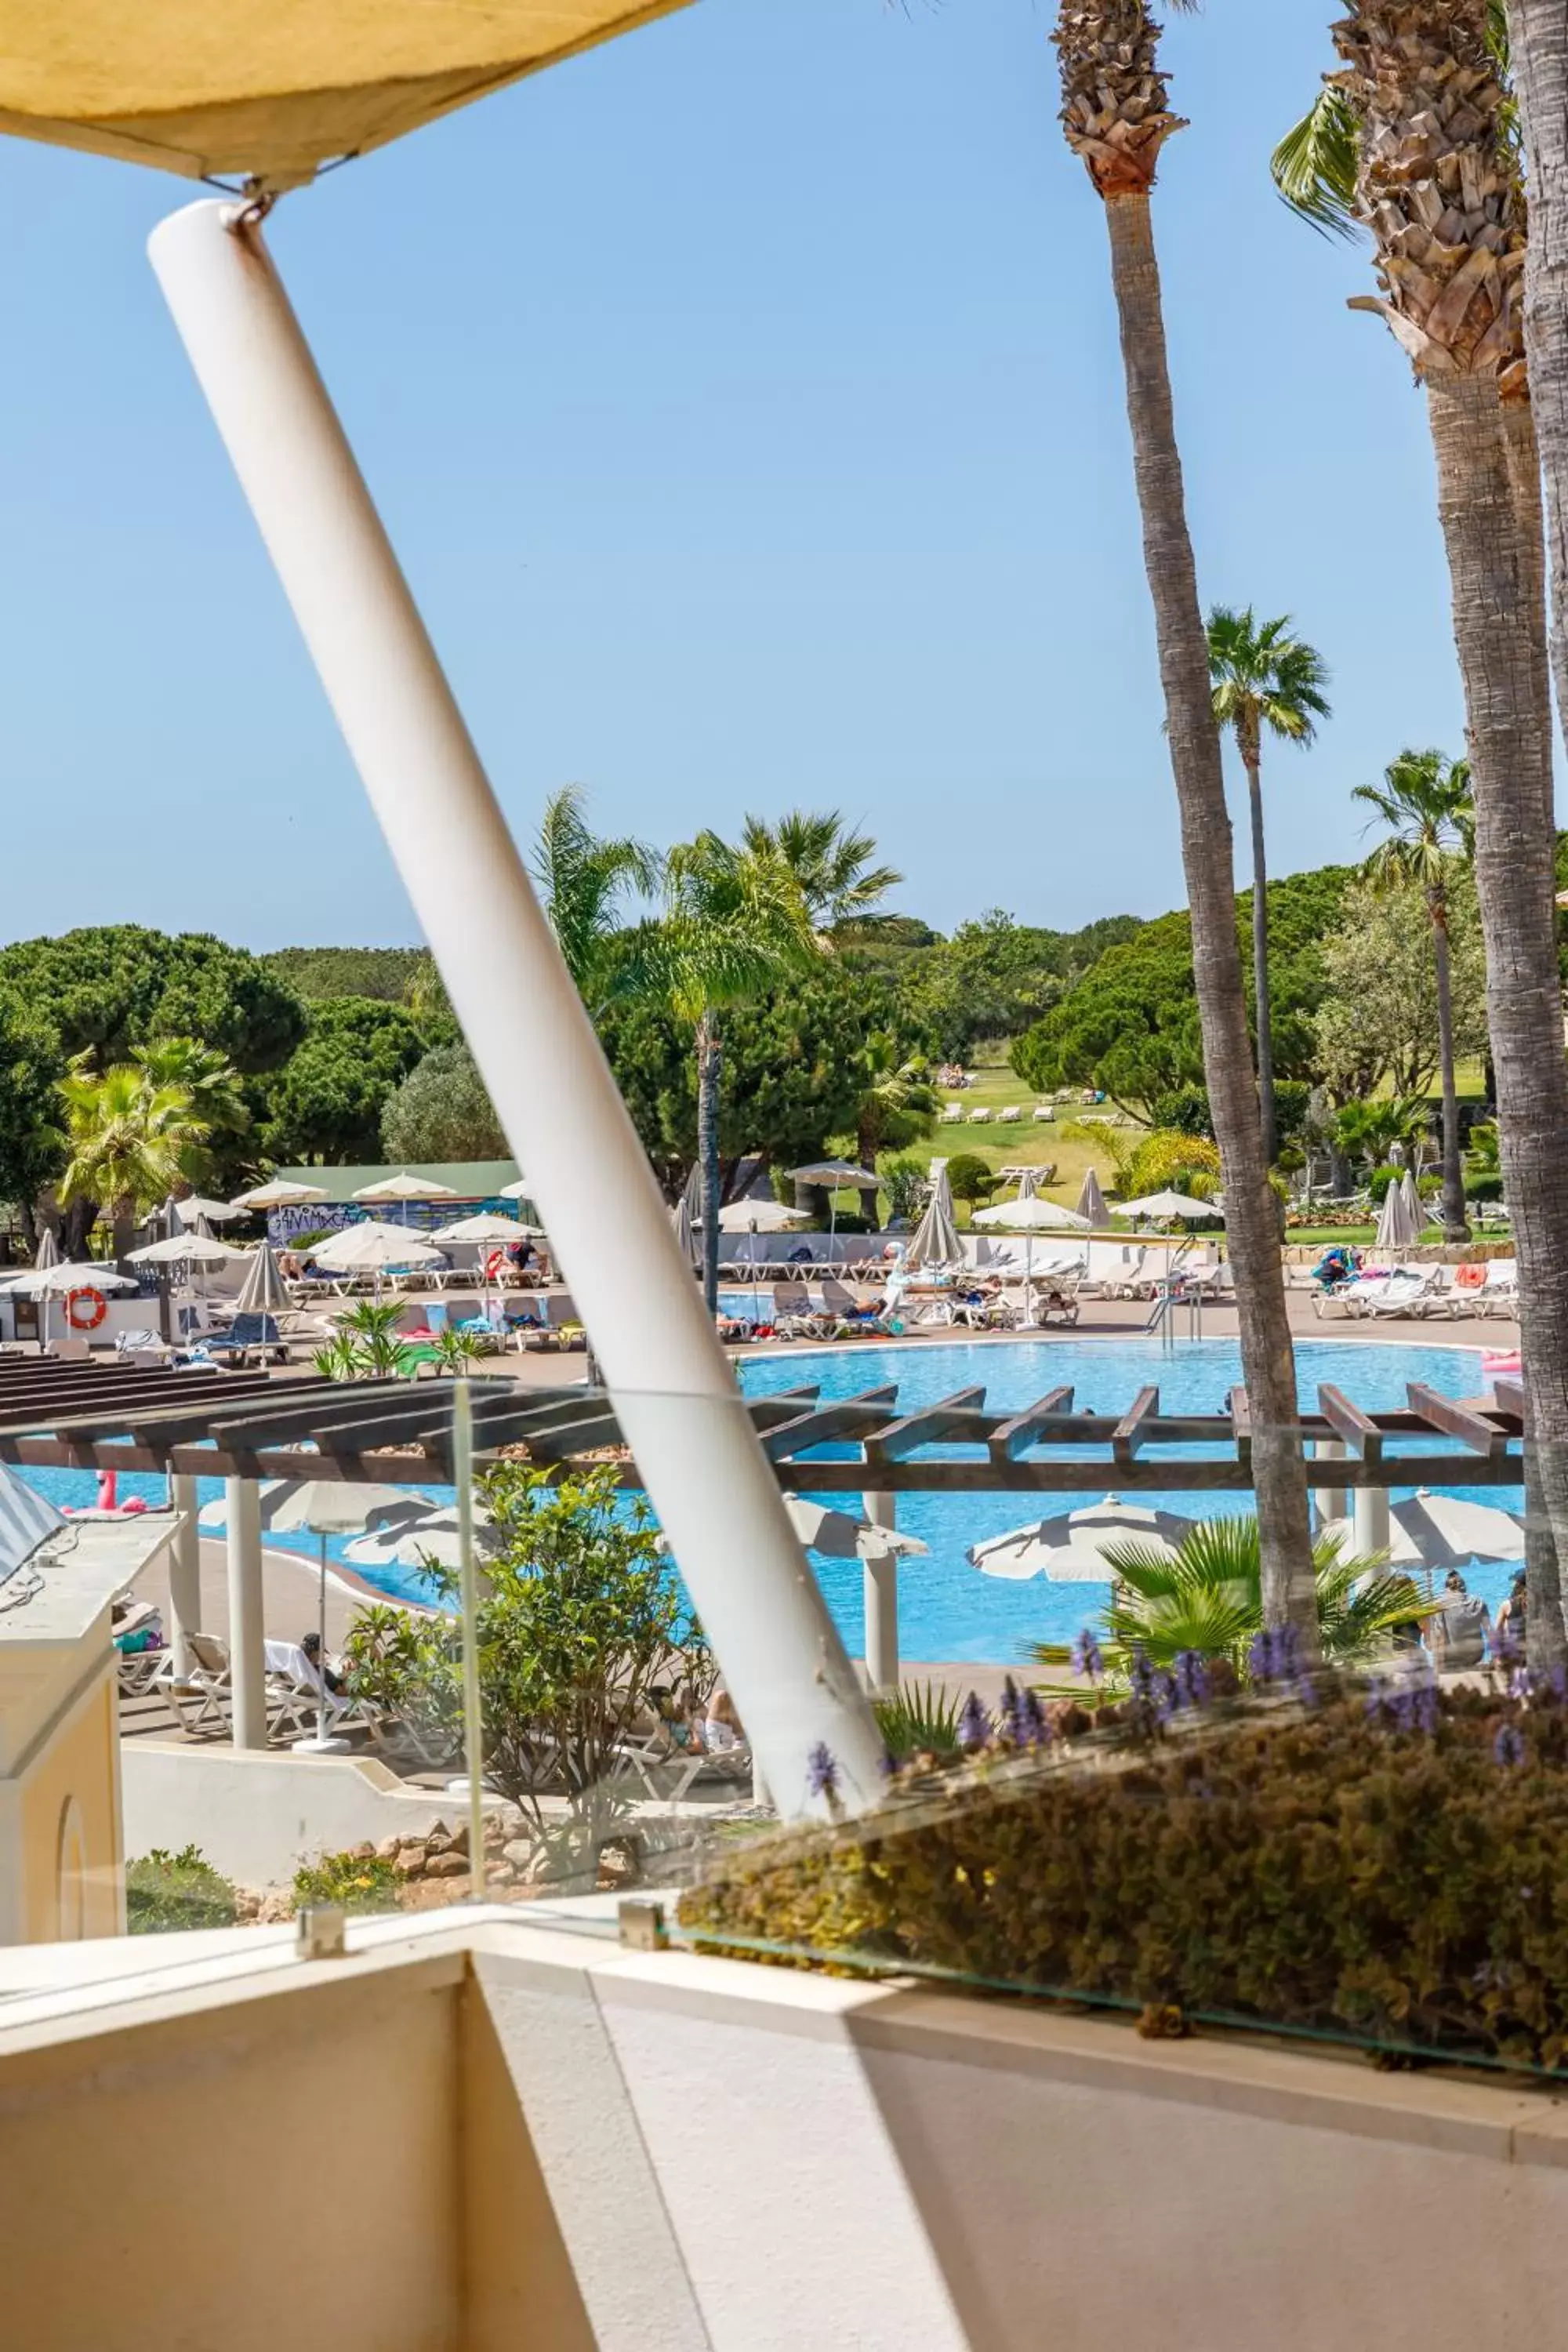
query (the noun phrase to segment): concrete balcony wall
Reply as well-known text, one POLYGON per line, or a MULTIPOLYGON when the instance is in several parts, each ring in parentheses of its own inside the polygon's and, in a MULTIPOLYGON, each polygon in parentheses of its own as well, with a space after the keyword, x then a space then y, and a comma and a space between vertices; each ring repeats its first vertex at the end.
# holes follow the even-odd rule
POLYGON ((349 1958, 305 1965, 268 1931, 0 1957, 0 2292, 9 2341, 32 2352, 1092 2352, 1111 2342, 1150 2352, 1342 2352, 1364 2345, 1470 2352, 1558 2342, 1568 2260, 1568 2116, 1541 2093, 1448 2074, 1379 2076, 1356 2061, 1255 2042, 1142 2043, 1126 2024, 668 1954, 647 1955, 481 1909, 355 1929, 349 1958))

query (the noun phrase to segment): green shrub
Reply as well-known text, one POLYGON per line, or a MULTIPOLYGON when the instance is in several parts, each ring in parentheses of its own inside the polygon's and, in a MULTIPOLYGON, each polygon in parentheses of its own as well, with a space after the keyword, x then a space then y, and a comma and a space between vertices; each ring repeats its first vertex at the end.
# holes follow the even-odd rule
POLYGON ((1503 1198, 1503 1180, 1500 1172, 1494 1170, 1478 1169, 1466 1173, 1463 1181, 1465 1196, 1472 1202, 1480 1203, 1500 1202, 1503 1198))
POLYGON ((194 1843, 174 1853, 161 1848, 126 1863, 127 1924, 131 1934, 233 1926, 237 1915, 236 1885, 216 1871, 194 1843))
POLYGON ((949 1184, 954 1202, 984 1202, 1000 1183, 1000 1177, 978 1154, 963 1152, 958 1154, 949 1161, 947 1172, 949 1184))
POLYGON ((1190 1714, 1111 1759, 1080 1706, 1058 1712, 1055 1749, 1011 1762, 994 1748, 957 1771, 898 1780, 879 1811, 849 1824, 787 1830, 731 1854, 680 1902, 681 1923, 705 1948, 751 1938, 813 1954, 853 1953, 893 1968, 913 1963, 985 1980, 1175 2012, 1173 2023, 1215 2016, 1316 2031, 1410 2049, 1555 2067, 1568 2059, 1568 1893, 1560 1866, 1568 1826, 1568 1710, 1559 1701, 1408 1685, 1308 1706, 1190 1714))
POLYGON ((1373 1207, 1381 1208, 1391 1184, 1402 1181, 1404 1171, 1392 1165, 1382 1165, 1373 1171, 1368 1181, 1368 1188, 1373 1207))
POLYGON ((337 1905, 353 1913, 382 1912, 396 1907, 400 1882, 392 1860, 376 1855, 361 1855, 351 1851, 321 1855, 315 1862, 302 1864, 294 1876, 292 1891, 296 1910, 309 1905, 337 1905))
POLYGON ((1432 1171, 1422 1174, 1416 1180, 1416 1190, 1419 1199, 1438 1199, 1444 1191, 1444 1179, 1438 1171, 1432 1171))

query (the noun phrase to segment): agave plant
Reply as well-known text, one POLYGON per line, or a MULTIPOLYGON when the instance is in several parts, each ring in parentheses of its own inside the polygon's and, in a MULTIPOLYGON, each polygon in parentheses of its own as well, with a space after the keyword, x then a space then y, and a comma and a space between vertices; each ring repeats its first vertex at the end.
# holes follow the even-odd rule
MULTIPOLYGON (((1255 1517, 1212 1520, 1194 1527, 1172 1555, 1133 1538, 1104 1548, 1105 1565, 1117 1582, 1101 1620, 1106 1679, 1121 1682, 1134 1651, 1141 1650, 1153 1668, 1169 1671, 1184 1653, 1227 1659, 1239 1674, 1246 1674, 1252 1643, 1263 1627, 1261 1547, 1255 1517)), ((1407 1576, 1387 1572, 1387 1555, 1352 1556, 1337 1537, 1319 1535, 1313 1546, 1321 1654, 1328 1663, 1346 1666, 1363 1665, 1387 1647, 1395 1626, 1430 1615, 1433 1608, 1407 1576)), ((1039 1644, 1031 1654, 1043 1664, 1060 1666, 1070 1655, 1062 1644, 1039 1644)))
POLYGON ((873 1704, 877 1723, 888 1752, 898 1764, 922 1751, 940 1756, 956 1756, 961 1750, 959 1702, 949 1698, 941 1687, 929 1682, 923 1685, 908 1683, 873 1704))
POLYGON ((402 1300, 382 1301, 364 1300, 340 1318, 340 1336, 348 1341, 353 1352, 358 1378, 388 1377, 408 1370, 408 1351, 396 1336, 404 1309, 402 1300))
POLYGON ((433 1345, 437 1360, 442 1371, 461 1374, 481 1353, 480 1341, 473 1332, 453 1326, 447 1326, 434 1334, 433 1345))

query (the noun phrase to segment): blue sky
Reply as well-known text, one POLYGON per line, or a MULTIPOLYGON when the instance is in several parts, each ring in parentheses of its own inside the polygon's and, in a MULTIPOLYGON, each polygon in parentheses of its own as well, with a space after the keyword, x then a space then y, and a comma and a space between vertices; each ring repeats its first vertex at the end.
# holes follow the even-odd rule
MULTIPOLYGON (((1047 0, 704 0, 684 14, 517 88, 287 200, 270 238, 514 826, 526 835, 552 787, 584 782, 601 825, 665 840, 793 804, 836 805, 866 821, 909 878, 899 903, 944 928, 994 903, 1048 924, 1183 898, 1099 205, 1060 140, 1047 0)), ((147 231, 194 191, 136 169, 0 141, 0 270, 7 322, 0 365, 0 647, 13 873, 27 868, 0 916, 6 937, 118 919, 210 929, 251 945, 410 940, 414 923, 184 361, 142 253, 147 231)), ((1276 871, 1357 853, 1349 793, 1410 740, 1460 748, 1460 720, 1423 404, 1386 331, 1343 304, 1371 283, 1365 254, 1318 240, 1273 199, 1266 157, 1329 65, 1328 0, 1213 0, 1166 35, 1175 102, 1194 125, 1168 149, 1157 211, 1188 493, 1204 597, 1290 611, 1333 667, 1336 717, 1313 752, 1279 751, 1267 778, 1276 871)))

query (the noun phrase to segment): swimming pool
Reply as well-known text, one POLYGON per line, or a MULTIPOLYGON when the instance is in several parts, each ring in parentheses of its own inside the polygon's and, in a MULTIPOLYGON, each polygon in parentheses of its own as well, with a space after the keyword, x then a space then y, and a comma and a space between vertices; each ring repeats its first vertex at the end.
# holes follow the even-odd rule
MULTIPOLYGON (((1081 1409, 1124 1412, 1142 1385, 1158 1382, 1163 1407, 1174 1412, 1215 1412, 1240 1375, 1238 1350, 1229 1342, 1186 1343, 1171 1354, 1145 1340, 1053 1339, 1044 1341, 833 1347, 743 1361, 741 1384, 750 1397, 815 1383, 827 1400, 885 1383, 897 1384, 901 1410, 913 1412, 963 1386, 984 1384, 988 1406, 1020 1409, 1054 1386, 1072 1384, 1081 1409)), ((899 1499, 899 1526, 929 1544, 929 1555, 908 1559, 900 1570, 900 1651, 905 1661, 1011 1661, 1031 1641, 1067 1639, 1099 1614, 1108 1589, 1092 1584, 1015 1583, 985 1577, 963 1557, 971 1544, 1094 1496, 912 1494, 899 1499)), ((1369 1411, 1399 1409, 1413 1380, 1456 1397, 1482 1388, 1478 1351, 1460 1348, 1313 1341, 1298 1344, 1297 1360, 1303 1401, 1310 1401, 1320 1381, 1334 1382, 1369 1411)), ((813 1557, 813 1565, 833 1615, 854 1655, 863 1648, 862 1571, 858 1563, 813 1557)), ((1173 1466, 1170 1489, 1138 1499, 1201 1516, 1248 1510, 1248 1495, 1185 1495, 1179 1485, 1180 1449, 1162 1449, 1173 1466)), ((27 1467, 20 1475, 58 1505, 91 1504, 97 1483, 91 1472, 27 1467)), ((431 1590, 419 1570, 392 1569, 353 1572, 390 1598, 426 1601, 431 1590)), ((1494 1607, 1508 1589, 1509 1566, 1477 1566, 1468 1581, 1494 1607)), ((126 1473, 119 1479, 121 1500, 138 1493, 161 1505, 167 1490, 162 1476, 126 1473)), ((1466 1489, 1473 1498, 1521 1509, 1519 1490, 1466 1489)), ((316 1559, 312 1538, 265 1538, 270 1545, 316 1559)), ((202 1504, 222 1496, 222 1483, 198 1481, 202 1504)), ((332 1538, 328 1558, 342 1561, 347 1539, 332 1538)), ((450 1490, 431 1486, 433 1498, 448 1502, 450 1490)), ((854 1497, 822 1498, 845 1508, 854 1497)))
MULTIPOLYGON (((915 1412, 963 1387, 984 1383, 986 1407, 1021 1409, 1055 1386, 1072 1384, 1079 1410, 1124 1412, 1142 1386, 1157 1382, 1163 1409, 1174 1413, 1223 1412, 1226 1391, 1240 1380, 1239 1352, 1233 1342, 1199 1342, 1166 1353, 1157 1340, 1052 1339, 1045 1341, 825 1349, 746 1361, 742 1376, 745 1392, 752 1397, 816 1382, 825 1401, 896 1382, 900 1412, 915 1412)), ((1097 1499, 1094 1496, 906 1494, 898 1498, 898 1526, 929 1544, 929 1555, 906 1559, 900 1570, 900 1653, 905 1661, 1013 1661, 1027 1642, 1068 1639, 1104 1607, 1109 1588, 1089 1583, 1009 1582, 983 1575, 963 1556, 971 1545, 1037 1518, 1097 1499)), ((1296 1348, 1302 1402, 1313 1402, 1319 1382, 1332 1382, 1371 1412, 1403 1409, 1407 1383, 1417 1380, 1449 1396, 1475 1395, 1483 1386, 1478 1351, 1462 1348, 1308 1341, 1296 1348)), ((858 1563, 814 1558, 813 1564, 834 1616, 855 1655, 863 1645, 862 1570, 858 1563)), ((1159 1448, 1173 1467, 1170 1489, 1137 1500, 1198 1517, 1245 1512, 1253 1507, 1249 1494, 1183 1494, 1177 1470, 1183 1448, 1159 1448)), ((1476 1567, 1467 1581, 1493 1606, 1504 1596, 1512 1572, 1507 1563, 1476 1567)), ((1464 1489, 1472 1498, 1520 1510, 1520 1490, 1464 1489)), ((828 1496, 842 1508, 854 1498, 828 1496)))

